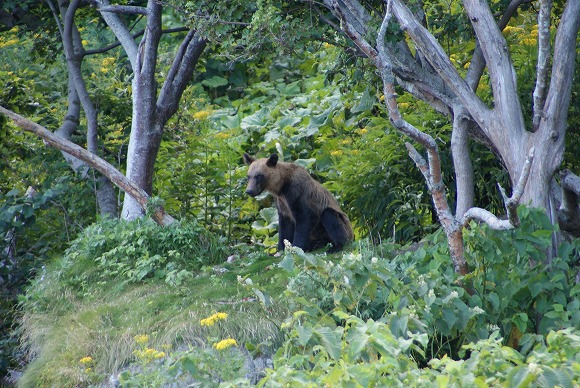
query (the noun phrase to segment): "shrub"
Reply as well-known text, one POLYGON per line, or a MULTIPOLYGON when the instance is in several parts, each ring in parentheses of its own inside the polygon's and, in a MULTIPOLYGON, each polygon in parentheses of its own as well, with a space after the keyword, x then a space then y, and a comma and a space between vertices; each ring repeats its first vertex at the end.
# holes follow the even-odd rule
MULTIPOLYGON (((141 219, 129 222, 108 219, 104 219, 90 226, 73 241, 63 257, 58 259, 54 266, 58 268, 57 273, 66 285, 81 294, 90 289, 91 285, 110 282, 128 284, 135 283, 148 279, 157 279, 173 286, 179 285, 202 267, 224 261, 225 251, 220 239, 203 229, 194 222, 179 222, 167 227, 160 227, 148 219, 141 219)), ((38 286, 42 287, 40 280, 38 286)))
POLYGON ((296 248, 288 250, 280 265, 295 274, 287 289, 288 299, 302 309, 319 318, 338 310, 365 320, 371 319, 387 323, 394 336, 406 338, 408 332, 428 334, 429 345, 425 352, 413 354, 419 365, 425 365, 432 358, 447 355, 455 359, 461 358, 460 352, 464 344, 486 339, 495 331, 499 331, 506 344, 527 353, 551 331, 580 326, 580 308, 577 296, 580 291, 580 285, 575 284, 576 268, 575 258, 579 249, 578 242, 561 244, 557 256, 547 261, 546 248, 551 245, 552 228, 542 212, 521 207, 522 228, 508 232, 491 231, 488 227, 473 225, 466 235, 467 256, 473 271, 462 279, 453 271, 443 234, 439 231, 412 247, 400 248, 384 245, 382 255, 360 242, 358 250, 343 253, 338 259, 319 255, 307 254, 296 248))

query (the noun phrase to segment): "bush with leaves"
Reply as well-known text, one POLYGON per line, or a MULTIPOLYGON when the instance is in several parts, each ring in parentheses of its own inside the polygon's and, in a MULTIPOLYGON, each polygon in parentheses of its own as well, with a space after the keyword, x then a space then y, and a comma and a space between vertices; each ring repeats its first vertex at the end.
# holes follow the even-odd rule
POLYGON ((498 331, 493 332, 488 338, 462 346, 459 352, 463 359, 455 360, 446 356, 431 359, 427 366, 420 366, 414 355, 424 355, 428 347, 428 335, 409 332, 404 336, 394 336, 389 324, 382 321, 364 320, 339 310, 317 321, 305 311, 297 312, 287 325, 288 338, 274 358, 274 367, 257 386, 278 387, 300 385, 312 386, 393 387, 422 387, 426 384, 450 387, 477 386, 482 387, 505 386, 511 387, 526 386, 552 387, 557 386, 572 387, 580 383, 580 356, 577 351, 580 341, 580 331, 571 328, 555 332, 551 331, 527 356, 508 346, 503 346, 498 331))
MULTIPOLYGON (((301 310, 307 311, 314 322, 323 321, 335 326, 337 321, 333 316, 337 311, 363 319, 384 322, 395 337, 407 338, 408 333, 425 334, 430 338, 423 350, 412 354, 418 365, 424 366, 433 358, 447 355, 458 360, 463 345, 485 339, 498 330, 507 345, 519 349, 526 354, 551 331, 580 327, 579 285, 575 283, 580 249, 579 241, 561 244, 558 257, 547 262, 544 248, 550 246, 553 229, 542 211, 519 207, 522 228, 507 232, 492 231, 486 226, 473 225, 467 236, 468 255, 473 272, 462 278, 458 277, 449 263, 448 251, 442 233, 438 232, 411 248, 398 249, 383 245, 384 252, 377 252, 375 247, 360 243, 358 251, 344 253, 338 261, 320 255, 308 254, 291 247, 279 265, 295 274, 289 285, 286 297, 301 310)), ((312 326, 312 322, 302 322, 302 329, 312 326)))
MULTIPOLYGON (((96 284, 105 285, 110 282, 117 284, 126 284, 137 283, 152 278, 161 280, 171 286, 178 286, 186 279, 192 277, 194 272, 205 266, 215 264, 226 256, 221 240, 201 227, 195 222, 179 222, 167 227, 160 227, 149 219, 139 219, 132 222, 104 219, 87 228, 71 244, 64 255, 54 263, 60 281, 80 296, 96 284)), ((49 303, 47 296, 43 295, 44 289, 52 287, 40 277, 29 290, 27 303, 29 307, 34 306, 34 300, 38 299, 38 303, 49 303)))

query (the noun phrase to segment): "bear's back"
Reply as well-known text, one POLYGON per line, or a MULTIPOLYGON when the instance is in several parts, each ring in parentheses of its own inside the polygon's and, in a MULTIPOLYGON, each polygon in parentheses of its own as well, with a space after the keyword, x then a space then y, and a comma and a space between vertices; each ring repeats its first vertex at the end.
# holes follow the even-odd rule
POLYGON ((306 169, 293 163, 280 163, 277 167, 281 169, 282 183, 278 196, 282 197, 292 206, 298 202, 303 206, 315 207, 322 209, 330 207, 340 211, 340 207, 330 192, 314 179, 306 169))

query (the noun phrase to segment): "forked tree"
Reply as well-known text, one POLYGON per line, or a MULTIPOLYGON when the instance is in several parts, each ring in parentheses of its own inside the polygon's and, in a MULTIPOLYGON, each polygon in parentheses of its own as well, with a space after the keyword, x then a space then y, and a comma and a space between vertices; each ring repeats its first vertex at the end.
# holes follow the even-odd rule
MULTIPOLYGON (((114 182, 126 193, 121 214, 123 219, 133 219, 142 216, 153 188, 154 167, 165 125, 177 110, 182 94, 191 81, 197 63, 208 42, 194 27, 181 27, 170 30, 162 30, 162 18, 163 4, 155 0, 147 0, 144 5, 112 5, 106 0, 93 0, 89 2, 98 12, 113 34, 116 41, 105 47, 88 51, 84 46, 79 31, 78 9, 90 5, 80 0, 46 0, 46 4, 50 7, 59 29, 68 71, 68 110, 64 121, 55 134, 61 138, 52 138, 49 132, 13 112, 2 108, 2 112, 12 118, 17 125, 40 136, 63 152, 67 160, 76 171, 86 172, 89 166, 104 174, 97 192, 98 203, 106 214, 116 213, 116 199, 109 181, 114 182), (88 55, 104 52, 121 45, 129 61, 132 72, 132 113, 130 137, 128 146, 125 184, 119 176, 119 171, 109 164, 93 164, 99 158, 97 110, 92 103, 81 69, 84 58, 88 55), (172 63, 159 86, 159 46, 163 33, 184 32, 185 36, 175 50, 172 63), (87 155, 70 143, 71 134, 79 127, 82 108, 87 124, 87 155), (135 21, 135 15, 146 21, 129 26, 128 21, 135 21), (139 28, 136 33, 132 29, 135 25, 139 28)), ((170 223, 173 219, 164 213, 155 219, 161 223, 170 223)))
POLYGON ((577 235, 580 231, 580 211, 577 200, 580 186, 575 175, 569 174, 561 180, 562 188, 555 184, 555 176, 562 163, 580 23, 580 0, 568 0, 558 16, 550 0, 540 0, 537 16, 538 38, 538 54, 535 88, 533 92, 533 118, 527 127, 519 97, 515 69, 510 56, 510 50, 502 31, 524 2, 520 0, 512 0, 499 16, 493 14, 487 1, 463 0, 463 7, 472 27, 475 45, 466 75, 462 76, 442 46, 427 27, 424 6, 428 3, 391 0, 381 2, 350 0, 324 0, 324 2, 310 2, 310 6, 329 24, 349 38, 370 61, 382 79, 385 101, 392 125, 425 148, 426 158, 407 142, 409 154, 423 174, 432 196, 435 209, 448 238, 451 255, 456 271, 464 275, 468 270, 464 255, 462 230, 473 219, 485 222, 495 229, 510 229, 518 226, 517 206, 521 203, 545 209, 554 224, 560 222, 561 228, 577 235), (398 108, 395 87, 399 87, 449 117, 453 124, 451 143, 457 197, 455 210, 450 208, 442 180, 441 161, 437 144, 430 135, 407 122, 398 108), (508 219, 501 219, 488 211, 474 206, 474 175, 468 144, 471 138, 484 144, 498 157, 510 176, 512 194, 509 199, 502 188, 508 219), (487 104, 475 93, 485 71, 488 76, 493 98, 492 104, 487 104), (556 29, 555 40, 550 39, 550 29, 556 29), (556 26, 552 25, 554 19, 559 21, 556 26))

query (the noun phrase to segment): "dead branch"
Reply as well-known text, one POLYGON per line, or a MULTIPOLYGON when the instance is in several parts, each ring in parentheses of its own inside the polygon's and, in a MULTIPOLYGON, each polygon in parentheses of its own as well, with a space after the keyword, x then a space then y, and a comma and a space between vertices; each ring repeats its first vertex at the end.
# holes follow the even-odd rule
POLYGON ((498 186, 503 197, 508 219, 500 219, 492 213, 487 210, 481 208, 475 207, 470 208, 463 216, 460 224, 467 228, 470 221, 475 219, 488 224, 492 229, 499 230, 507 230, 516 228, 521 224, 517 213, 517 209, 526 184, 529 176, 534 155, 534 146, 530 150, 526 159, 519 179, 510 198, 508 198, 503 188, 499 184, 498 186))
POLYGON ((98 5, 97 10, 101 12, 106 12, 126 14, 131 14, 148 15, 148 9, 145 7, 134 6, 118 5, 98 5))

